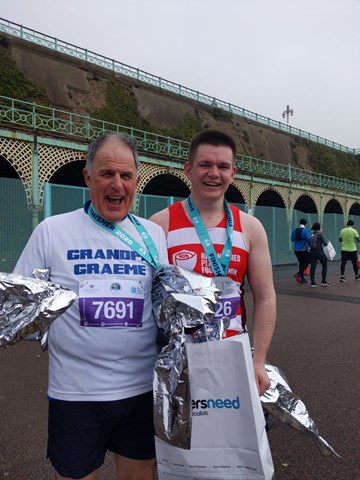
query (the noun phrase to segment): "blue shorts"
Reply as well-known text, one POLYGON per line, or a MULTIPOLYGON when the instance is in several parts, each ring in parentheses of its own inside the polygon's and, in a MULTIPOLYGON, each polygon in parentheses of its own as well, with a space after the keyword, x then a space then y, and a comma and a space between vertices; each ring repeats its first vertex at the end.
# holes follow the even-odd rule
POLYGON ((155 458, 155 452, 153 418, 153 400, 152 391, 138 396, 116 401, 100 402, 75 402, 49 399, 48 440, 48 457, 60 476, 74 478, 82 478, 99 468, 103 464, 106 451, 110 451, 131 459, 145 460, 155 458))

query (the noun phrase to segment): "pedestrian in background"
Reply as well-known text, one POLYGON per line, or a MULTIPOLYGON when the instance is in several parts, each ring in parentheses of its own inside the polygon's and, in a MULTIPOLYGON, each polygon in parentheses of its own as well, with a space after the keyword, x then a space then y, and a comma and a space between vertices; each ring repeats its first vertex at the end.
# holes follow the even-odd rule
POLYGON ((291 241, 294 242, 294 252, 298 260, 299 268, 298 272, 294 276, 296 281, 301 284, 305 284, 308 282, 304 277, 304 273, 309 264, 310 257, 309 253, 309 249, 310 231, 306 227, 307 222, 305 218, 300 219, 299 226, 292 231, 291 236, 291 241))
POLYGON ((357 247, 356 243, 360 241, 359 235, 357 231, 354 227, 354 220, 348 220, 347 225, 340 231, 339 236, 339 240, 341 243, 341 264, 340 268, 341 272, 340 282, 345 282, 345 267, 348 260, 350 260, 352 264, 355 276, 355 280, 359 280, 360 276, 358 272, 357 257, 357 247))
POLYGON ((323 250, 323 246, 327 246, 328 242, 326 241, 322 230, 319 222, 315 222, 312 227, 312 231, 310 239, 310 269, 311 287, 316 287, 318 286, 315 280, 316 267, 318 261, 322 264, 322 276, 321 285, 325 287, 329 287, 331 285, 326 281, 327 271, 327 258, 323 250))

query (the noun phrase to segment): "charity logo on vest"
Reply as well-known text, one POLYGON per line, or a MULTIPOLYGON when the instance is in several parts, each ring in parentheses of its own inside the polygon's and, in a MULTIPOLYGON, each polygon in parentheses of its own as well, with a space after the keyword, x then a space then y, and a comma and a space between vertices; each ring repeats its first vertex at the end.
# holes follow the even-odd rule
POLYGON ((192 416, 202 416, 209 415, 209 411, 217 409, 236 409, 236 410, 240 409, 240 400, 238 395, 233 399, 229 399, 227 398, 223 399, 219 398, 215 399, 209 398, 211 399, 198 399, 196 400, 192 399, 192 416))

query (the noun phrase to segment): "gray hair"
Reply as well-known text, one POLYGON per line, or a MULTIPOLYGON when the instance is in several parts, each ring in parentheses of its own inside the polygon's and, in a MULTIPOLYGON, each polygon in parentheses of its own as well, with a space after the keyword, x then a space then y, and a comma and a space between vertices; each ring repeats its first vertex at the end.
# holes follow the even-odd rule
POLYGON ((112 139, 116 140, 129 148, 133 154, 135 166, 137 173, 139 170, 139 162, 138 158, 136 142, 134 138, 126 134, 122 133, 109 133, 98 137, 91 143, 87 152, 86 159, 86 163, 85 167, 90 175, 92 171, 92 163, 97 151, 107 140, 112 139))

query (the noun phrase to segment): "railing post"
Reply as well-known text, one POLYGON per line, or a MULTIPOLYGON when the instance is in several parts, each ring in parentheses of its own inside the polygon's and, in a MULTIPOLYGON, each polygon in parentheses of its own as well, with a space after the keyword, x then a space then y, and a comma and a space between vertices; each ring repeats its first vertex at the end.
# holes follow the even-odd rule
POLYGON ((51 210, 52 205, 52 201, 51 194, 52 192, 50 184, 47 182, 45 182, 44 185, 44 218, 50 217, 52 213, 52 208, 51 210))
POLYGON ((275 208, 271 208, 272 214, 271 233, 272 257, 272 262, 273 266, 276 266, 277 262, 276 253, 276 243, 277 245, 276 239, 276 235, 277 231, 276 226, 276 219, 275 208))
POLYGON ((86 137, 89 141, 90 139, 90 117, 88 114, 86 117, 86 137))
POLYGON ((167 149, 168 157, 171 158, 171 146, 170 137, 167 137, 167 149))
POLYGON ((38 163, 38 159, 37 138, 35 134, 34 138, 34 142, 32 145, 32 196, 31 194, 32 200, 31 204, 32 218, 32 227, 33 229, 38 225, 39 221, 39 182, 38 163))
POLYGON ((12 118, 12 122, 16 121, 15 120, 15 101, 13 98, 11 101, 11 106, 12 118))
POLYGON ((36 126, 36 105, 33 101, 32 108, 32 126, 35 130, 36 126))

